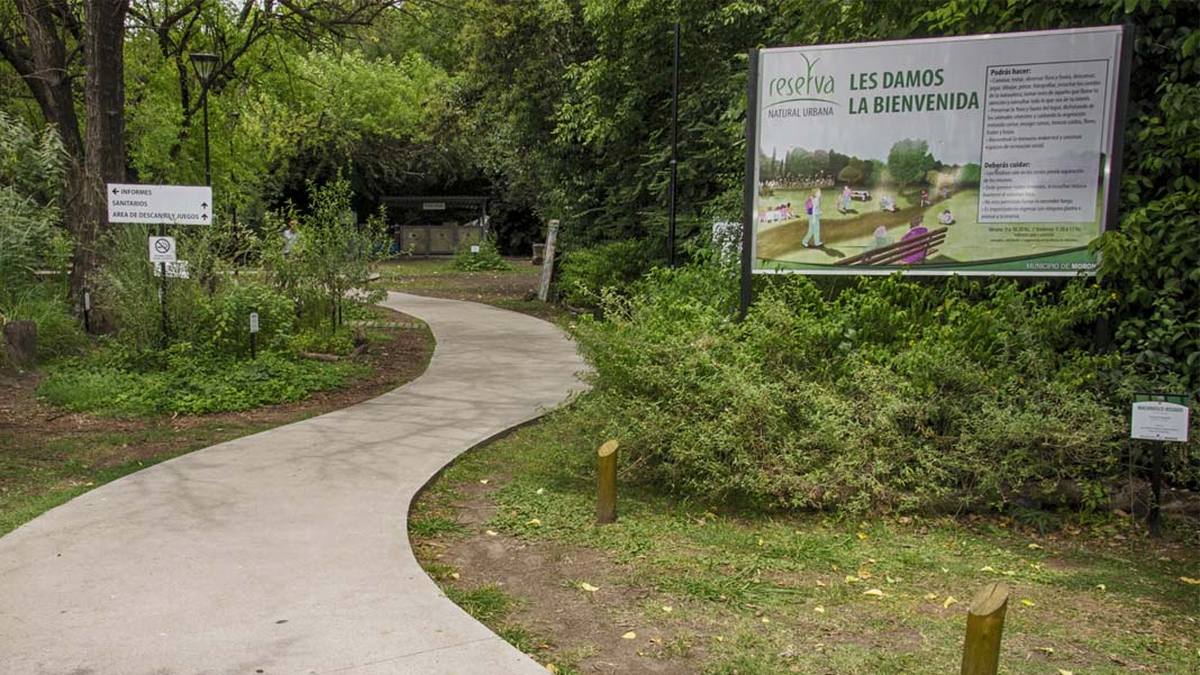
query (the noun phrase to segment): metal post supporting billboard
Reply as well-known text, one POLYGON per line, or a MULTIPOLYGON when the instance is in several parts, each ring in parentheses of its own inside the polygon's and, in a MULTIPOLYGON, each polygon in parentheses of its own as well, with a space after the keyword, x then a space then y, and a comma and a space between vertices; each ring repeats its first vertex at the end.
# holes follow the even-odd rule
POLYGON ((753 264, 754 248, 753 244, 755 217, 754 195, 757 188, 755 171, 757 147, 757 132, 756 113, 758 105, 759 50, 755 49, 749 52, 749 71, 747 96, 746 153, 743 223, 741 250, 741 282, 739 312, 739 320, 744 319, 752 301, 753 289, 753 264))

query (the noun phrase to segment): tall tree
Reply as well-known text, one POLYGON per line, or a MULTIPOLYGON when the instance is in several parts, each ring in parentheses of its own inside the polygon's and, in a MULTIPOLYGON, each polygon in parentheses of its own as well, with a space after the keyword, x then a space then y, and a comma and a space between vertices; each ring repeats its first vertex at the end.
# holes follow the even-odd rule
POLYGON ((70 286, 73 297, 80 298, 95 269, 95 237, 104 215, 103 183, 124 179, 124 108, 123 47, 128 0, 85 0, 82 19, 78 13, 81 7, 66 0, 16 0, 16 13, 0 15, 0 53, 26 83, 48 123, 57 128, 68 155, 63 202, 64 221, 75 245, 70 286), (81 75, 85 81, 83 94, 87 134, 81 130, 76 105, 80 92, 78 84, 81 75))

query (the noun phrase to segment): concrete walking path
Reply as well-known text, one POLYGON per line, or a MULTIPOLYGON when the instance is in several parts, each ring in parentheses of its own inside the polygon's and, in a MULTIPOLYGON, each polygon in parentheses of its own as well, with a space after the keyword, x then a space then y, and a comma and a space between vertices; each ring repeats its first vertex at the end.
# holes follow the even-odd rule
POLYGON ((553 325, 521 314, 476 304, 391 293, 385 305, 426 320, 438 342, 427 373, 406 386, 356 406, 191 453, 94 489, 0 538, 0 671, 7 675, 385 675, 545 675, 546 671, 482 626, 444 597, 415 561, 406 535, 406 514, 413 496, 431 477, 461 452, 564 401, 570 391, 582 388, 575 375, 585 367, 571 342, 553 325))

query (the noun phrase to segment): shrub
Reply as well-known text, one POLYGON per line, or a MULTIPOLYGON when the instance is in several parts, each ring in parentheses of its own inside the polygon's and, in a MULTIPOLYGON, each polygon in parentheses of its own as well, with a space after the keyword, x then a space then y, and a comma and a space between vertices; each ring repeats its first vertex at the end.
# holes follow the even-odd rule
POLYGON ((743 324, 733 320, 737 284, 718 266, 705 265, 676 270, 655 270, 632 297, 602 293, 605 321, 582 319, 578 329, 579 344, 595 367, 594 390, 581 402, 585 415, 603 420, 602 436, 618 438, 638 475, 686 495, 734 499, 769 507, 864 510, 870 508, 935 509, 1004 504, 1031 487, 1109 479, 1121 474, 1126 460, 1127 399, 1119 400, 1127 379, 1120 356, 1091 353, 1091 321, 1113 301, 1103 290, 1082 281, 1072 282, 1056 296, 1043 285, 1023 286, 1011 281, 978 282, 955 279, 923 284, 897 278, 857 280, 830 300, 809 278, 794 276, 771 280, 743 324))
POLYGON ((5 112, 0 111, 0 243, 0 305, 14 302, 16 296, 37 283, 34 272, 41 268, 64 270, 69 256, 69 245, 61 230, 56 227, 59 220, 58 191, 63 177, 65 153, 61 141, 52 128, 39 134, 5 112))
POLYGON ((633 239, 603 244, 589 248, 569 252, 564 256, 557 284, 564 300, 572 305, 592 307, 598 306, 602 291, 607 288, 623 293, 650 268, 650 260, 645 241, 633 239))
POLYGON ((251 312, 257 312, 259 319, 259 332, 256 339, 258 350, 263 352, 286 348, 294 331, 295 315, 292 301, 270 287, 257 283, 236 281, 224 286, 220 292, 204 302, 197 334, 201 346, 213 354, 242 358, 249 357, 249 319, 251 312))
POLYGON ((476 244, 465 244, 460 246, 454 257, 453 266, 457 269, 465 271, 483 271, 510 270, 514 267, 500 256, 493 237, 488 237, 476 244), (478 252, 471 252, 471 246, 479 246, 478 252))

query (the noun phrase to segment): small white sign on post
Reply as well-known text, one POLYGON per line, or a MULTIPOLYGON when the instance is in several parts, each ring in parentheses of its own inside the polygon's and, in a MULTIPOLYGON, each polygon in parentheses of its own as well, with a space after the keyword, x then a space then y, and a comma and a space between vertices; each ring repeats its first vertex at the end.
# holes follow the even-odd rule
POLYGON ((149 260, 153 263, 168 263, 176 261, 176 247, 175 238, 168 236, 149 236, 149 260))
POLYGON ((257 312, 251 312, 250 317, 250 333, 254 334, 259 332, 259 316, 257 312))
POLYGON ((188 261, 182 261, 167 262, 153 265, 154 276, 158 277, 162 276, 162 270, 165 265, 166 275, 167 278, 173 278, 190 279, 188 261))
POLYGON ((211 225, 212 188, 207 186, 107 184, 106 189, 109 223, 211 225))
POLYGON ((480 251, 480 246, 476 245, 472 245, 470 248, 470 252, 473 254, 478 254, 480 251))
POLYGON ((1180 442, 1187 442, 1189 429, 1189 408, 1184 405, 1162 401, 1140 401, 1133 403, 1132 414, 1131 439, 1180 442))

